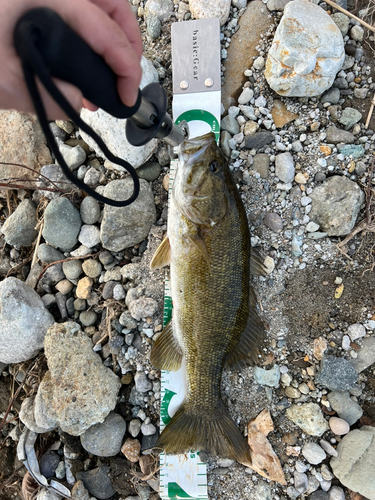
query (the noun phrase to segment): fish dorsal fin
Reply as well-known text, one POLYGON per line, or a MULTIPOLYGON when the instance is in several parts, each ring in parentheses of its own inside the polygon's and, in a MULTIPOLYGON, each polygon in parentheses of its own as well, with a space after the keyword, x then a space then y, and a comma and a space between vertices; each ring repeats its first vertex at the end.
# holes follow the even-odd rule
POLYGON ((167 235, 161 243, 154 254, 150 264, 150 269, 155 270, 163 267, 170 264, 171 256, 171 249, 169 239, 167 235))
POLYGON ((234 369, 239 369, 246 365, 253 364, 257 362, 259 351, 264 338, 264 326, 262 321, 258 315, 255 308, 255 293, 251 288, 250 299, 250 311, 247 324, 245 330, 244 330, 238 343, 227 356, 225 364, 227 368, 234 369))
POLYGON ((161 370, 176 371, 180 368, 183 354, 180 346, 173 332, 172 319, 166 326, 161 334, 155 342, 151 351, 150 361, 155 367, 161 370))
POLYGON ((204 258, 206 262, 209 267, 211 266, 211 260, 204 240, 198 233, 193 235, 189 233, 188 237, 189 241, 195 246, 204 258))
POLYGON ((265 276, 266 274, 266 269, 264 265, 264 260, 260 254, 256 249, 252 248, 251 247, 250 256, 250 270, 251 274, 261 276, 265 276))

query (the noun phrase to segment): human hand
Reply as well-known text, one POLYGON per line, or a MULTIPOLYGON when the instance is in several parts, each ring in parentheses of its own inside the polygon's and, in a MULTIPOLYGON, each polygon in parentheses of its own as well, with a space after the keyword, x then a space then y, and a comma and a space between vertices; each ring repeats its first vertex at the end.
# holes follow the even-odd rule
MULTIPOLYGON (((140 63, 142 52, 142 42, 137 21, 127 0, 7 0, 0 3, 0 59, 2 70, 0 76, 0 109, 13 109, 25 112, 33 112, 34 110, 24 79, 20 61, 13 45, 13 32, 18 19, 29 10, 36 7, 45 7, 55 11, 94 51, 101 55, 114 72, 118 75, 117 87, 120 97, 126 106, 131 106, 135 104, 138 93, 138 89, 142 74, 140 63)), ((82 94, 77 88, 66 82, 55 80, 59 88, 74 108, 79 109, 82 105, 82 94)), ((44 89, 40 87, 43 100, 49 119, 65 118, 63 112, 44 89)), ((85 100, 84 105, 90 109, 97 109, 85 100)))

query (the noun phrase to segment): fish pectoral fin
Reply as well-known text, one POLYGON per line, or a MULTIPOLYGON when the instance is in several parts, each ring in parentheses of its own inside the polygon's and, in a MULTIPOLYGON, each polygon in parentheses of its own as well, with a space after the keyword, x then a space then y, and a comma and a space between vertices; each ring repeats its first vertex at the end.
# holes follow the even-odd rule
POLYGON ((170 264, 171 256, 171 249, 169 239, 167 235, 161 243, 154 254, 150 264, 150 269, 155 270, 163 267, 170 264))
POLYGON ((266 274, 266 269, 264 265, 264 260, 258 251, 256 250, 252 247, 250 253, 250 273, 259 276, 265 276, 266 274))
POLYGON ((240 431, 233 421, 223 403, 220 402, 215 408, 213 414, 195 410, 190 414, 184 403, 180 407, 162 432, 157 442, 156 446, 164 449, 166 453, 175 454, 187 453, 191 450, 198 451, 205 451, 210 454, 235 460, 248 466, 251 464, 251 455, 250 448, 240 431))
POLYGON ((252 299, 250 299, 250 312, 247 324, 245 330, 244 330, 238 343, 228 354, 226 358, 225 365, 227 368, 234 369, 239 369, 246 365, 255 364, 264 338, 265 329, 262 321, 255 310, 255 304, 251 305, 252 299))
POLYGON ((209 255, 207 249, 204 239, 198 234, 192 235, 191 234, 187 237, 191 243, 195 246, 202 255, 210 269, 211 266, 211 260, 209 255))
POLYGON ((176 371, 180 368, 183 354, 180 346, 173 332, 172 319, 167 325, 152 347, 150 359, 151 363, 157 368, 161 370, 176 371))

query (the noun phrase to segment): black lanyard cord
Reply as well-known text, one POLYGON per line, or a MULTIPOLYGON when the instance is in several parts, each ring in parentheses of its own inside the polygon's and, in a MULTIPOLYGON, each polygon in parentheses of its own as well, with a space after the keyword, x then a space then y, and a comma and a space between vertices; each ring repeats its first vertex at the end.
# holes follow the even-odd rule
POLYGON ((26 84, 41 126, 50 147, 55 157, 62 169, 66 177, 73 183, 88 194, 99 201, 113 206, 120 207, 126 206, 132 203, 138 197, 140 186, 139 179, 133 166, 123 159, 117 157, 111 153, 101 138, 88 124, 83 121, 54 83, 41 55, 36 46, 32 30, 25 29, 23 33, 25 45, 21 55, 22 66, 26 84), (43 102, 36 84, 36 77, 38 77, 47 91, 71 120, 95 141, 108 160, 125 168, 129 173, 132 178, 134 185, 133 193, 127 200, 121 201, 110 199, 98 193, 82 181, 75 177, 68 167, 62 155, 51 131, 43 102), (23 57, 26 53, 28 57, 23 57))

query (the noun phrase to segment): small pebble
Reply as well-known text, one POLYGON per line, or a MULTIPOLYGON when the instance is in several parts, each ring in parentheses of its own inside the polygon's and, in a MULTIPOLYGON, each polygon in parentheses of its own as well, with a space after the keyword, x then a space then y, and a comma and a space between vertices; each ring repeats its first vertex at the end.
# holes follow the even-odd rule
POLYGON ((138 462, 140 455, 141 447, 140 442, 136 439, 132 439, 128 438, 124 443, 121 448, 121 451, 129 461, 134 462, 132 463, 138 462))
POLYGON ((331 417, 329 421, 329 425, 333 433, 339 436, 347 434, 350 430, 350 427, 348 423, 344 420, 340 418, 336 417, 331 417))
POLYGON ((326 458, 326 454, 322 448, 317 444, 313 442, 307 442, 303 447, 301 451, 306 460, 311 464, 316 465, 320 463, 326 458))

